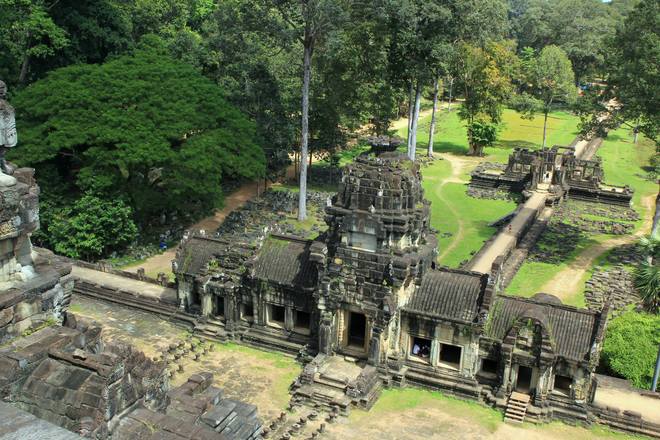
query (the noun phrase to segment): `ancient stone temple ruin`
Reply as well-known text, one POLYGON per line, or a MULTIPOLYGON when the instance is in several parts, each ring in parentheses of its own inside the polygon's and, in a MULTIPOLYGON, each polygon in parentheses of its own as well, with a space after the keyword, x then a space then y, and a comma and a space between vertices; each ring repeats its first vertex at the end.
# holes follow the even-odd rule
POLYGON ((577 157, 573 148, 555 146, 547 149, 531 150, 517 147, 511 155, 505 167, 494 164, 482 164, 473 171, 470 185, 472 191, 481 192, 503 191, 522 192, 526 190, 545 190, 552 194, 550 201, 556 201, 567 198, 611 204, 629 206, 634 191, 628 186, 619 187, 603 183, 604 174, 600 158, 585 160, 577 157))
POLYGON ((0 186, 0 292, 0 344, 25 332, 52 321, 61 320, 64 308, 68 305, 73 285, 70 275, 71 265, 56 257, 49 251, 41 249, 34 250, 29 237, 39 226, 38 196, 39 188, 34 179, 34 169, 20 168, 13 173, 13 183, 6 186, 0 186))
POLYGON ((261 426, 255 406, 223 398, 222 390, 212 385, 213 377, 207 373, 193 376, 181 387, 170 389, 168 368, 163 359, 153 360, 129 345, 105 343, 101 337, 101 327, 96 324, 79 320, 67 310, 74 285, 70 263, 46 250, 33 248, 30 241, 30 234, 39 228, 38 202, 39 188, 34 179, 34 170, 11 167, 12 175, 4 174, 0 187, 0 398, 0 437, 6 435, 12 438, 74 439, 82 437, 100 439, 238 439, 249 440, 261 438, 261 426))
POLYGON ((608 310, 593 312, 563 305, 556 297, 540 294, 529 300, 500 294, 500 269, 496 263, 489 274, 435 267, 437 244, 435 233, 429 226, 429 202, 424 198, 419 165, 390 152, 377 157, 360 157, 345 169, 339 191, 327 204, 325 220, 329 229, 313 241, 264 231, 261 236, 242 242, 205 234, 191 234, 185 238, 174 263, 181 307, 200 316, 196 332, 211 339, 233 339, 264 347, 301 354, 309 361, 294 387, 292 402, 347 410, 351 404, 370 408, 383 385, 400 386, 410 383, 443 390, 505 408, 522 397, 527 416, 537 420, 586 418, 594 388, 594 371, 597 364, 608 310))

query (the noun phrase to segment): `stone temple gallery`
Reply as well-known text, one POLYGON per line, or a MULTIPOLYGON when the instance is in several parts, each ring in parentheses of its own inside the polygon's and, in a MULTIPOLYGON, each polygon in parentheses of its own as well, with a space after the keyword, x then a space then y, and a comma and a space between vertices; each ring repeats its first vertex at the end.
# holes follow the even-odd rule
POLYGON ((594 379, 608 314, 607 306, 597 313, 565 305, 556 297, 540 293, 529 299, 504 295, 500 285, 501 260, 496 260, 488 273, 436 267, 437 239, 429 224, 430 204, 423 196, 419 165, 391 152, 377 157, 361 157, 345 169, 338 194, 326 203, 325 214, 328 230, 313 241, 269 232, 266 228, 259 236, 244 240, 195 234, 186 235, 173 264, 178 282, 178 299, 181 307, 199 317, 196 331, 213 339, 240 340, 261 347, 302 354, 310 359, 294 387, 292 402, 345 409, 352 405, 370 408, 383 386, 404 386, 408 383, 441 390, 498 406, 514 419, 521 416, 539 420, 561 419, 586 421, 595 386, 594 379))

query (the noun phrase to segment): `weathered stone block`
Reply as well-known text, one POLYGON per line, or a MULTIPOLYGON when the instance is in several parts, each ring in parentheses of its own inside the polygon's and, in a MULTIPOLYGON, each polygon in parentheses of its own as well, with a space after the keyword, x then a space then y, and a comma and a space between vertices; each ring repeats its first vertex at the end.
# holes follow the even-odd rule
POLYGON ((42 301, 38 300, 31 303, 26 302, 22 302, 16 305, 14 313, 15 319, 16 322, 21 321, 37 313, 41 312, 41 302, 42 301))
POLYGON ((4 327, 5 326, 11 322, 14 316, 14 313, 12 308, 7 308, 1 311, 0 312, 0 327, 4 327))
POLYGON ((23 333, 29 329, 33 326, 33 321, 29 318, 14 323, 13 325, 7 326, 8 332, 13 335, 19 335, 23 333))

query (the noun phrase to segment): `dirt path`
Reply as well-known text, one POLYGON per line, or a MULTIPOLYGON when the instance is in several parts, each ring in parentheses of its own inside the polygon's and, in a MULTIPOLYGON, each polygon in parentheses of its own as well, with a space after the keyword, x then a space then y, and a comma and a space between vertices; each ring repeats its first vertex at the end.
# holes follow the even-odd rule
MULTIPOLYGON (((196 231, 203 229, 207 231, 214 231, 218 229, 224 220, 232 211, 243 206, 247 201, 256 196, 258 191, 263 193, 264 187, 263 182, 256 181, 244 184, 235 191, 225 198, 225 203, 223 208, 215 211, 213 215, 203 219, 189 228, 188 229, 196 231)), ((138 264, 125 267, 122 269, 131 272, 136 272, 140 268, 144 268, 147 275, 155 278, 160 271, 167 274, 171 273, 171 262, 175 257, 176 249, 174 248, 163 253, 155 255, 138 264)))
MULTIPOLYGON (((652 217, 649 215, 645 215, 643 224, 634 234, 614 237, 590 246, 585 249, 564 269, 559 272, 541 288, 542 292, 554 295, 563 300, 570 298, 578 293, 584 280, 586 273, 593 265, 596 259, 613 248, 635 242, 640 237, 649 233, 652 225, 652 217)), ((645 197, 641 201, 642 205, 650 212, 654 209, 655 195, 650 195, 645 197)))

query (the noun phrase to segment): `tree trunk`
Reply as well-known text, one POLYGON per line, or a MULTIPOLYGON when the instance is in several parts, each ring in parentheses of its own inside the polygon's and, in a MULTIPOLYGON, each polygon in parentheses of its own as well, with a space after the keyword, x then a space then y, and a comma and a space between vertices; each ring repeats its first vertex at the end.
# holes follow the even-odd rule
POLYGON ((302 132, 300 170, 300 186, 298 210, 298 220, 303 221, 307 218, 306 211, 307 176, 308 156, 309 124, 309 90, 311 75, 311 62, 313 46, 313 41, 307 34, 305 37, 303 71, 302 104, 302 132))
POLYGON ((418 123, 421 101, 421 84, 422 83, 418 82, 416 87, 415 100, 414 112, 412 120, 411 133, 411 145, 409 151, 409 155, 410 160, 414 161, 416 153, 416 143, 418 123))
POLYGON ((410 151, 412 131, 412 124, 414 109, 414 95, 413 82, 411 79, 409 90, 408 110, 407 133, 407 148, 408 152, 410 151))
POLYGON ((542 148, 546 148, 547 126, 548 112, 546 112, 545 111, 544 116, 543 135, 542 148))
POLYGON ((438 104, 439 82, 439 76, 436 76, 434 84, 433 107, 429 135, 428 151, 427 153, 429 157, 433 157, 433 149, 434 135, 436 120, 436 113, 438 104))
POLYGON ((656 207, 655 214, 653 220, 652 228, 651 233, 652 237, 660 237, 660 190, 656 198, 656 207))
POLYGON ((29 67, 29 56, 27 53, 24 57, 21 67, 21 69, 19 77, 19 84, 24 85, 26 81, 29 67))
POLYGON ((451 110, 452 96, 452 91, 454 79, 453 77, 450 77, 449 82, 449 87, 448 106, 448 112, 452 111, 451 110))

